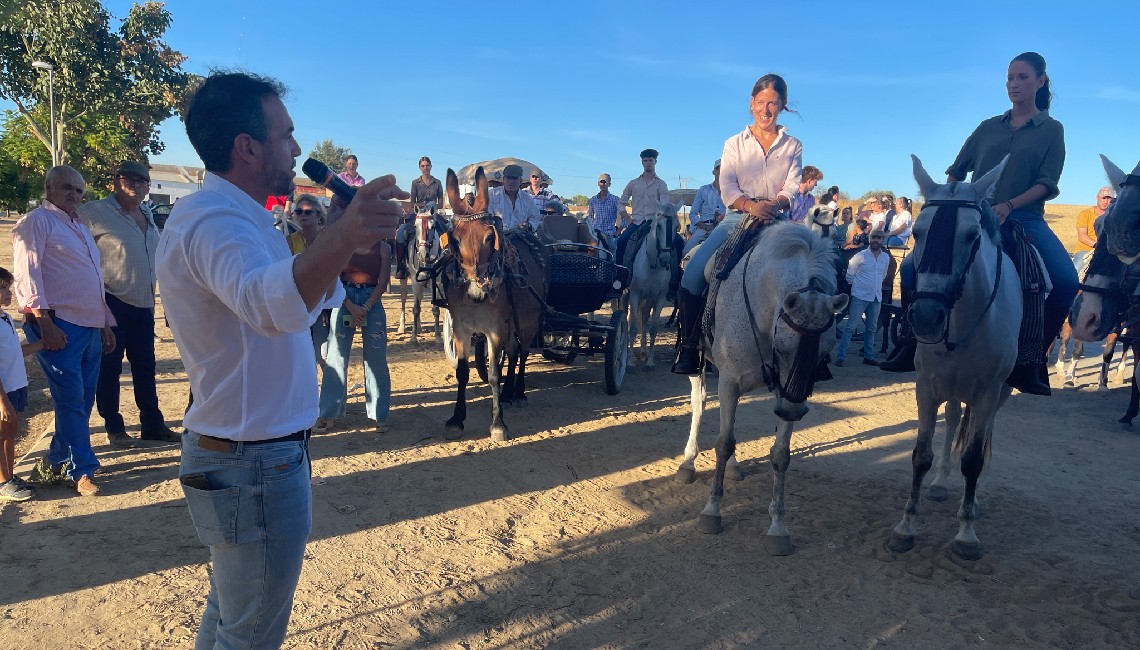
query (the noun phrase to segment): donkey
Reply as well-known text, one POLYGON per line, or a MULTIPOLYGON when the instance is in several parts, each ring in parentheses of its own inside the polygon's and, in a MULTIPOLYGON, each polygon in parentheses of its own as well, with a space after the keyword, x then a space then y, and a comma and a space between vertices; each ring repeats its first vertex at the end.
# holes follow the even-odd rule
POLYGON ((814 233, 826 240, 830 240, 834 236, 835 226, 839 212, 839 208, 833 209, 824 206, 815 206, 809 212, 807 216, 807 224, 814 233))
POLYGON ((456 369, 457 395, 453 416, 446 422, 448 439, 460 438, 466 416, 466 390, 469 377, 468 349, 475 334, 485 335, 487 344, 488 376, 492 398, 491 439, 497 442, 506 441, 508 429, 502 418, 502 405, 525 406, 525 369, 529 347, 540 330, 549 283, 549 265, 546 250, 529 231, 515 230, 505 234, 500 220, 486 211, 489 200, 488 184, 483 168, 478 167, 475 177, 476 195, 471 207, 459 197, 457 176, 448 168, 446 179, 447 194, 454 213, 446 244, 452 261, 443 271, 445 292, 452 321, 458 362, 456 369), (500 359, 505 351, 508 375, 500 387, 501 372, 500 359))
MULTIPOLYGON (((434 202, 429 202, 419 210, 410 225, 413 231, 410 235, 405 258, 397 261, 405 268, 405 276, 401 281, 401 311, 398 332, 402 335, 406 330, 407 302, 410 282, 413 296, 411 343, 418 344, 418 338, 421 331, 421 306, 425 292, 431 289, 431 277, 421 280, 419 276, 420 269, 433 263, 440 256, 440 248, 438 238, 435 234, 436 223, 442 223, 441 217, 437 214, 434 202)), ((432 305, 436 343, 441 343, 440 311, 439 307, 432 305)))
MULTIPOLYGON (((806 401, 813 391, 816 366, 834 343, 835 314, 847 307, 848 295, 837 294, 833 245, 797 224, 784 223, 768 227, 725 281, 716 298, 714 332, 704 332, 706 356, 719 369, 720 430, 716 445, 716 468, 710 488, 710 497, 699 518, 699 530, 713 534, 721 533, 721 504, 725 474, 738 479, 734 431, 736 410, 743 395, 764 385, 775 394, 776 434, 770 453, 774 476, 773 498, 769 507, 771 522, 767 535, 769 552, 774 555, 790 555, 793 549, 784 521, 784 483, 790 460, 790 438, 794 424, 808 412, 806 401)), ((691 420, 689 437, 676 478, 685 483, 694 481, 694 461, 698 452, 697 437, 707 396, 704 372, 691 377, 691 420)))
POLYGON ((635 365, 637 357, 635 350, 637 334, 641 333, 641 353, 647 371, 655 369, 654 349, 658 321, 667 298, 668 289, 675 262, 673 242, 680 225, 677 216, 680 205, 664 201, 659 204, 657 212, 651 220, 649 231, 633 256, 629 294, 629 367, 635 365))
POLYGON ((953 448, 961 453, 961 469, 966 485, 958 512, 959 528, 951 550, 964 559, 979 559, 983 554, 973 526, 978 514, 976 495, 978 479, 990 450, 995 416, 1012 391, 1005 381, 1015 364, 1022 311, 1021 285, 1014 265, 1001 249, 998 219, 988 203, 1009 157, 973 183, 958 182, 941 185, 933 181, 918 158, 912 155, 915 180, 927 201, 916 223, 914 252, 917 272, 917 291, 907 315, 920 344, 915 357, 918 434, 912 458, 913 469, 911 487, 902 520, 893 528, 888 545, 891 550, 904 553, 914 547, 922 482, 933 461, 932 444, 938 407, 946 402, 947 435, 937 475, 927 495, 934 500, 945 499, 951 456, 951 432, 956 431, 953 448))

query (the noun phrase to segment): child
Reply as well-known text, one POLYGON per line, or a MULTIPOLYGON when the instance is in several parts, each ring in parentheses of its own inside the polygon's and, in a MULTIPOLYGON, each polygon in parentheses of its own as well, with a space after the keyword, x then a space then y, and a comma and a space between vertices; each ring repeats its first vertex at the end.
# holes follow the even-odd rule
MULTIPOLYGON (((27 406, 28 380, 23 357, 42 350, 42 342, 20 344, 14 325, 6 312, 0 310, 0 364, 0 501, 25 501, 33 497, 34 493, 30 486, 14 476, 15 446, 15 436, 19 430, 20 416, 27 406)), ((7 270, 0 267, 0 306, 5 307, 11 304, 13 275, 7 270)))

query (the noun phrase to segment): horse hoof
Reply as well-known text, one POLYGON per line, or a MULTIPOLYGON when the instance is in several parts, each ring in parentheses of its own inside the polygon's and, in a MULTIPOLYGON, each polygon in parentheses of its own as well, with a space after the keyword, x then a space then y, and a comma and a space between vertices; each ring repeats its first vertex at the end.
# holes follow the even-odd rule
POLYGON ((1127 416, 1124 416, 1117 420, 1119 423, 1124 424, 1126 428, 1131 426, 1133 420, 1127 416))
POLYGON ((463 437, 464 428, 462 423, 455 423, 448 421, 444 435, 444 439, 451 441, 457 440, 463 437))
POLYGON ((684 484, 690 484, 694 482, 696 477, 695 471, 693 468, 679 467, 675 475, 677 481, 684 484))
POLYGON ((722 532, 721 519, 719 515, 700 514, 698 522, 698 529, 702 532, 708 534, 719 534, 722 532))
POLYGON ((744 479, 744 474, 738 465, 732 465, 730 466, 726 466, 724 475, 727 479, 735 481, 740 481, 744 479))
POLYGON ((491 441, 499 443, 508 441, 507 432, 507 428, 504 426, 492 426, 490 430, 491 441))
POLYGON ((887 546, 889 550, 899 553, 904 553, 909 551, 915 546, 915 536, 902 534, 892 531, 887 546))
POLYGON ((513 399, 511 403, 513 407, 520 409, 528 407, 528 399, 524 396, 520 396, 513 399))
POLYGON ((981 559, 983 554, 980 544, 963 542, 955 540, 952 545, 951 551, 959 558, 971 561, 981 559))
POLYGON ((948 497, 948 491, 946 487, 941 485, 930 485, 927 489, 926 495, 927 499, 937 502, 944 502, 948 497))
POLYGON ((794 550, 790 537, 786 535, 781 536, 767 535, 766 542, 769 555, 776 556, 788 556, 793 554, 794 550))

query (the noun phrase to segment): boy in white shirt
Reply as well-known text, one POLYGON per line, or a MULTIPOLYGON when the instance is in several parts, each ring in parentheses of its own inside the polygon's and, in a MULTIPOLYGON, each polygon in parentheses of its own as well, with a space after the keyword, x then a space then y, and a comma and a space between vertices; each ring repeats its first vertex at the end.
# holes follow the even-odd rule
MULTIPOLYGON (((0 356, 0 501, 25 501, 34 497, 34 491, 26 483, 14 476, 15 438, 19 428, 21 413, 27 408, 28 380, 24 363, 24 356, 36 353, 42 348, 42 342, 26 343, 21 346, 15 327, 7 313, 0 310, 0 356)), ((13 276, 7 269, 0 268, 0 306, 6 307, 11 304, 13 276)))

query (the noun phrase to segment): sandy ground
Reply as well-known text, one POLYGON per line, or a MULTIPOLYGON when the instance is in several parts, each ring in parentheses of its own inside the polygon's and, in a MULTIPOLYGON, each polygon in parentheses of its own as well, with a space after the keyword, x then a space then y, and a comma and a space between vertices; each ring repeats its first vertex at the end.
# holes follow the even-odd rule
MULTIPOLYGON (((513 439, 502 445, 489 442, 489 390, 476 380, 465 439, 450 443, 441 436, 454 396, 454 376, 442 353, 429 341, 415 347, 394 332, 399 300, 387 299, 394 409, 391 432, 379 436, 365 426, 362 389, 354 391, 341 428, 312 440, 314 525, 285 648, 444 648, 1053 647, 1072 648, 1140 646, 1140 602, 1128 596, 1140 579, 1140 495, 1140 436, 1115 423, 1128 401, 1126 388, 1096 394, 1091 359, 1080 367, 1080 389, 1056 390, 1053 397, 1014 396, 998 417, 994 447, 980 495, 984 515, 977 527, 986 555, 979 561, 960 561, 949 552, 962 480, 955 471, 951 501, 926 504, 916 549, 900 556, 884 546, 906 500, 916 419, 912 379, 856 364, 835 370, 836 380, 818 386, 810 412, 796 428, 787 492, 788 523, 796 549, 791 557, 769 557, 763 542, 772 483, 766 458, 775 421, 768 394, 751 395, 739 412, 740 457, 746 478, 726 485, 724 533, 702 535, 694 523, 707 498, 718 418, 715 399, 703 421, 697 484, 681 485, 673 479, 688 429, 688 381, 667 371, 668 348, 659 341, 656 372, 632 371, 618 396, 604 394, 600 357, 563 366, 539 359, 530 368, 530 407, 505 414, 513 439)), ((178 449, 172 445, 126 450, 109 448, 98 415, 92 417, 93 442, 106 469, 99 498, 80 498, 67 486, 43 488, 38 499, 0 509, 0 648, 190 648, 207 588, 208 552, 197 540, 176 480, 178 449)), ((159 322, 160 398, 174 426, 188 388, 169 333, 159 322)), ((134 434, 138 423, 126 376, 123 411, 134 434)), ((34 410, 47 410, 41 377, 33 376, 34 410)), ((32 435, 51 424, 49 415, 32 418, 32 435)))

